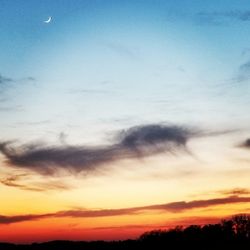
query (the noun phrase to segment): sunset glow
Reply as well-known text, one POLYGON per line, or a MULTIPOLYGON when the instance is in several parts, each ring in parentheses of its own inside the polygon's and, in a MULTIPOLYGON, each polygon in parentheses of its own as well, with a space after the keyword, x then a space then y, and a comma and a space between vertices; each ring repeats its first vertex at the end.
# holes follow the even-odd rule
POLYGON ((0 5, 1 20, 0 95, 0 242, 16 242, 20 243, 41 242, 60 239, 73 240, 111 240, 136 238, 146 231, 171 228, 181 225, 215 223, 236 214, 250 212, 250 118, 249 114, 250 98, 250 38, 249 34, 250 16, 250 3, 246 1, 178 1, 148 0, 144 1, 80 0, 35 1, 1 0, 0 5))

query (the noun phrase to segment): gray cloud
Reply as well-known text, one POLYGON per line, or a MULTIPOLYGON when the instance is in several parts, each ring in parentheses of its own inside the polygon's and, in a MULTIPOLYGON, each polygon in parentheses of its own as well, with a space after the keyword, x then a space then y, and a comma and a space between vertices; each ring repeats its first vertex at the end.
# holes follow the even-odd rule
POLYGON ((67 134, 63 132, 60 132, 59 137, 58 135, 60 143, 62 144, 66 144, 67 134))
POLYGON ((25 221, 31 221, 39 219, 55 217, 54 218, 68 217, 81 218, 85 218, 108 217, 113 216, 132 215, 145 212, 146 211, 155 211, 170 212, 175 213, 193 209, 204 208, 220 205, 240 203, 246 203, 250 202, 250 197, 229 196, 229 197, 209 199, 207 200, 196 200, 187 202, 183 201, 161 204, 152 205, 146 206, 125 208, 115 209, 110 209, 88 210, 80 209, 74 210, 60 211, 53 213, 41 214, 33 215, 35 214, 22 215, 8 216, 0 215, 0 224, 8 224, 20 222, 25 221))
POLYGON ((8 163, 17 167, 30 169, 45 175, 52 174, 61 169, 65 169, 69 171, 77 172, 86 171, 93 171, 98 170, 100 166, 111 162, 128 158, 139 158, 161 153, 176 153, 180 151, 188 153, 187 144, 188 140, 193 137, 198 136, 199 132, 192 129, 179 126, 155 125, 145 125, 143 126, 137 126, 123 131, 118 134, 112 145, 89 147, 91 146, 70 146, 66 145, 54 146, 45 146, 41 144, 24 145, 15 147, 11 142, 4 142, 0 143, 0 152, 5 156, 8 163))

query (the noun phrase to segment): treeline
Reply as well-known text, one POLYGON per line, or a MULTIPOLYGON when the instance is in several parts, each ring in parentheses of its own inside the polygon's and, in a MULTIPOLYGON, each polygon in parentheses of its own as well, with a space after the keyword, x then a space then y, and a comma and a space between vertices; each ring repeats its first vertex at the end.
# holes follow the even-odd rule
POLYGON ((157 230, 149 232, 144 233, 139 239, 141 241, 148 241, 146 242, 155 241, 162 241, 160 240, 167 241, 211 241, 209 240, 216 241, 250 241, 250 215, 238 215, 233 217, 229 220, 222 220, 221 223, 215 224, 209 224, 201 226, 199 225, 191 225, 185 228, 181 226, 177 226, 176 228, 168 230, 157 230))
POLYGON ((44 243, 35 243, 28 245, 0 244, 0 249, 3 250, 76 250, 92 250, 99 249, 97 250, 116 249, 151 249, 155 250, 160 249, 195 249, 199 250, 232 249, 238 250, 243 249, 250 249, 250 216, 246 215, 238 215, 229 220, 222 220, 221 223, 215 224, 209 224, 201 226, 199 225, 193 225, 186 227, 179 226, 173 229, 165 230, 156 230, 145 233, 135 240, 118 241, 108 242, 103 241, 83 242, 59 241, 55 241, 44 243))

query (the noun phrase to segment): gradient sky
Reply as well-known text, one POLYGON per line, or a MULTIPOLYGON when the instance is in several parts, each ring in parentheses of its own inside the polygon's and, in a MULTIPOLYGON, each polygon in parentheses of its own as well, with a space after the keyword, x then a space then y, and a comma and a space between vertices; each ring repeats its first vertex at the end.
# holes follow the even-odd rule
POLYGON ((148 230, 198 223, 209 223, 239 213, 248 213, 250 206, 250 112, 250 2, 246 0, 209 0, 166 0, 127 1, 95 0, 42 0, 0 0, 0 51, 0 198, 0 241, 17 242, 44 241, 58 239, 88 240, 133 238, 148 230), (43 22, 52 16, 52 21, 48 24, 43 22))

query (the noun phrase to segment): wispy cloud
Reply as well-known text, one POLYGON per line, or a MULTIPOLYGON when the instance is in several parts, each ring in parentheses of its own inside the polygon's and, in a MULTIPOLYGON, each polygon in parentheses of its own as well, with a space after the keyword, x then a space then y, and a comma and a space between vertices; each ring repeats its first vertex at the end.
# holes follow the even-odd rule
POLYGON ((109 49, 122 56, 126 56, 127 58, 134 59, 140 59, 139 52, 138 48, 133 47, 119 43, 111 42, 109 42, 104 45, 109 49))
POLYGON ((18 167, 30 169, 45 175, 52 174, 61 169, 76 172, 86 171, 89 172, 94 172, 99 169, 100 166, 115 161, 130 158, 140 158, 161 153, 168 153, 175 154, 179 152, 184 152, 188 153, 187 144, 188 140, 200 134, 197 130, 180 126, 154 125, 145 125, 143 126, 136 126, 120 132, 116 137, 113 144, 104 146, 70 146, 66 145, 54 146, 44 146, 43 144, 35 143, 31 145, 23 145, 16 147, 10 142, 4 142, 0 143, 0 151, 6 158, 8 164, 18 167))
POLYGON ((233 20, 235 21, 246 22, 250 21, 250 10, 243 10, 245 11, 237 10, 233 10, 231 11, 224 11, 204 12, 200 12, 196 14, 196 22, 199 24, 222 25, 220 24, 228 23, 228 22, 233 20))
POLYGON ((11 87, 10 86, 14 81, 14 79, 8 77, 2 76, 0 73, 0 94, 3 94, 7 88, 11 87))
POLYGON ((237 75, 235 76, 232 80, 236 82, 241 82, 246 81, 250 79, 250 61, 248 61, 244 63, 239 66, 237 75))
POLYGON ((70 187, 63 182, 62 181, 54 180, 49 180, 41 182, 30 182, 30 180, 27 184, 27 175, 25 174, 19 174, 13 175, 13 174, 1 178, 0 181, 1 184, 6 186, 11 187, 17 188, 23 190, 33 191, 38 192, 48 191, 55 190, 66 190, 70 188, 70 187))
POLYGON ((23 110, 23 107, 21 105, 18 105, 14 106, 4 106, 0 107, 0 112, 19 112, 23 110))
POLYGON ((112 216, 133 215, 138 214, 149 211, 158 211, 174 213, 182 212, 188 210, 194 209, 205 208, 213 206, 230 204, 239 203, 246 203, 250 202, 250 197, 229 196, 227 197, 204 200, 182 201, 162 204, 158 204, 146 206, 125 208, 115 209, 107 209, 91 210, 83 209, 73 210, 59 211, 54 213, 40 214, 32 214, 22 215, 8 216, 0 215, 0 224, 8 224, 26 221, 31 221, 39 219, 55 217, 54 218, 68 217, 81 218, 109 217, 112 216))
POLYGON ((250 194, 250 190, 245 188, 233 188, 235 189, 224 190, 217 192, 222 194, 225 195, 248 195, 250 194))
POLYGON ((5 77, 0 74, 0 82, 1 86, 3 84, 9 83, 15 81, 11 78, 7 77, 5 77))
POLYGON ((33 77, 25 77, 18 79, 13 78, 4 76, 0 74, 0 86, 4 86, 4 85, 16 82, 25 81, 35 81, 35 78, 33 77))
POLYGON ((70 89, 66 92, 69 94, 86 95, 101 94, 112 94, 115 92, 113 91, 106 90, 99 88, 101 89, 86 89, 80 88, 76 89, 76 88, 74 89, 70 89))
POLYGON ((18 78, 13 78, 4 76, 0 74, 0 94, 5 92, 7 90, 15 86, 16 86, 17 83, 24 83, 28 82, 30 83, 35 81, 35 78, 33 77, 25 77, 17 79, 18 78))
POLYGON ((29 187, 29 186, 17 183, 18 179, 19 181, 20 179, 23 175, 11 175, 13 176, 6 177, 1 179, 0 182, 2 184, 6 186, 13 187, 25 190, 36 191, 42 191, 41 189, 33 187, 29 187))

